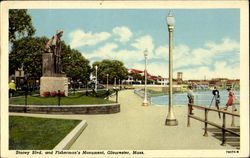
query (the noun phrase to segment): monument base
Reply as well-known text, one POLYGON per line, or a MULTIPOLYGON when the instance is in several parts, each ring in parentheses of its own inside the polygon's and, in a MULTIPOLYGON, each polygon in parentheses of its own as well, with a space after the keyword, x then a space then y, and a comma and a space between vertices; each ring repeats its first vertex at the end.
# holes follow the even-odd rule
POLYGON ((58 92, 58 90, 61 90, 59 91, 64 92, 65 96, 68 96, 68 78, 66 77, 48 77, 44 76, 40 78, 40 96, 44 96, 44 92, 54 92, 54 91, 58 92))

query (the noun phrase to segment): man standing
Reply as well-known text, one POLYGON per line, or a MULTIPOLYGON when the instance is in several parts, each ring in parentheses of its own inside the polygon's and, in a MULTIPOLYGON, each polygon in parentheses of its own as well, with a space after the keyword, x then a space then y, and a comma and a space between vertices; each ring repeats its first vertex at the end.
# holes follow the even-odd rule
POLYGON ((212 93, 214 96, 215 100, 215 104, 218 110, 219 108, 220 100, 219 89, 218 91, 216 87, 214 87, 214 91, 213 89, 212 93))
MULTIPOLYGON (((214 96, 215 101, 215 105, 218 111, 219 109, 220 99, 219 90, 217 90, 217 87, 214 87, 214 91, 213 89, 212 93, 214 96)), ((222 118, 220 116, 220 112, 217 114, 219 114, 219 118, 222 118)), ((211 103, 212 103, 212 102, 211 101, 211 103)))
MULTIPOLYGON (((192 89, 193 89, 192 85, 189 85, 188 88, 187 95, 189 102, 187 103, 191 104, 194 104, 194 94, 192 89)), ((192 113, 193 107, 190 112, 191 115, 193 115, 193 111, 192 113)))

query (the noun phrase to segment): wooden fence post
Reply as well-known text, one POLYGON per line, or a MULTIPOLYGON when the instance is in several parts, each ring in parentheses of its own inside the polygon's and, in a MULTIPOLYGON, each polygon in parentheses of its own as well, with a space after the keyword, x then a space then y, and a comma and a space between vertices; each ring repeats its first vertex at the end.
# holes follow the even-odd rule
POLYGON ((223 119, 222 132, 222 144, 220 145, 225 146, 226 145, 226 141, 225 137, 226 131, 225 132, 226 124, 226 115, 227 114, 223 113, 223 119))
POLYGON ((208 117, 207 119, 208 115, 207 116, 208 112, 208 109, 205 109, 205 131, 203 136, 208 136, 207 129, 207 123, 208 117))
MULTIPOLYGON (((233 114, 232 116, 232 120, 231 127, 235 127, 235 122, 233 114)), ((235 111, 235 105, 232 105, 232 113, 236 112, 235 111)))
POLYGON ((58 106, 60 106, 61 97, 61 93, 59 89, 58 91, 58 106))
POLYGON ((191 112, 191 108, 192 108, 190 104, 188 104, 188 116, 187 127, 190 127, 190 116, 189 116, 191 112))

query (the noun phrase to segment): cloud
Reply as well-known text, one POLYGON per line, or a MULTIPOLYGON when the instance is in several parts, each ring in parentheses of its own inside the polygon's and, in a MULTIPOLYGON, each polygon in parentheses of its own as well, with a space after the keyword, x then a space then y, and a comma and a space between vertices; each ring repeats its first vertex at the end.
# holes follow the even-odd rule
POLYGON ((121 42, 126 42, 130 40, 133 35, 129 28, 124 26, 120 27, 116 27, 112 30, 113 34, 117 36, 118 37, 114 40, 121 42))
POLYGON ((89 53, 90 52, 83 52, 83 55, 90 59, 95 58, 109 59, 120 60, 124 62, 124 63, 128 63, 135 62, 139 60, 144 60, 144 58, 143 53, 137 50, 132 50, 120 49, 119 51, 119 45, 115 43, 106 43, 106 44, 94 51, 89 53))
POLYGON ((218 44, 217 44, 213 42, 209 42, 204 45, 213 52, 219 53, 222 52, 226 52, 234 50, 239 50, 240 48, 240 44, 236 41, 233 40, 229 38, 224 38, 223 40, 222 38, 222 43, 218 44))
POLYGON ((153 63, 152 63, 149 65, 148 66, 149 73, 152 75, 158 76, 159 75, 163 77, 168 77, 168 72, 169 74, 168 67, 168 63, 166 62, 155 62, 153 63))
POLYGON ((187 46, 181 46, 183 47, 177 46, 175 49, 175 53, 174 68, 179 71, 183 73, 184 79, 204 79, 204 77, 209 78, 221 77, 234 78, 240 78, 240 72, 239 61, 239 54, 238 52, 240 48, 240 44, 236 41, 228 38, 223 38, 220 43, 210 42, 205 43, 203 47, 198 48, 194 49, 191 49, 187 46))
MULTIPOLYGON (((159 75, 163 77, 167 77, 168 75, 168 63, 166 62, 148 62, 147 66, 147 70, 150 75, 157 76, 159 75)), ((142 63, 135 63, 134 62, 133 67, 129 67, 131 68, 135 68, 140 70, 144 70, 145 69, 145 65, 142 61, 142 63)))
POLYGON ((187 67, 185 68, 196 66, 210 66, 210 67, 214 65, 216 61, 226 61, 227 63, 232 62, 238 62, 238 58, 230 58, 230 56, 239 56, 238 51, 240 47, 238 42, 228 38, 224 38, 221 43, 217 44, 214 42, 209 42, 204 44, 205 47, 198 48, 194 49, 190 49, 189 47, 184 45, 178 46, 175 48, 174 53, 174 60, 175 58, 174 64, 175 68, 176 68, 187 67))
POLYGON ((96 50, 90 53, 84 52, 83 51, 83 55, 90 59, 93 58, 97 57, 106 59, 107 58, 115 58, 116 54, 114 50, 119 47, 118 46, 118 45, 114 43, 107 43, 102 47, 100 47, 96 50))
MULTIPOLYGON (((239 69, 238 67, 229 66, 225 63, 227 62, 216 62, 214 66, 214 68, 212 68, 209 66, 202 66, 192 67, 176 70, 173 73, 173 78, 177 78, 177 72, 183 72, 183 76, 184 80, 191 79, 205 79, 203 78, 209 79, 218 77, 225 78, 237 79, 240 78, 240 74, 239 69)), ((149 61, 147 67, 149 74, 157 76, 160 75, 160 76, 168 78, 168 63, 163 61, 159 62, 152 62, 151 64, 149 61)), ((142 62, 140 63, 135 63, 128 68, 135 68, 140 70, 144 70, 144 63, 142 62)))
POLYGON ((239 79, 240 77, 240 72, 238 67, 234 67, 229 65, 225 62, 216 62, 213 69, 207 66, 200 66, 200 67, 184 69, 180 70, 180 72, 183 72, 183 78, 186 79, 202 79, 207 78, 205 79, 218 78, 222 78, 239 79))
POLYGON ((182 44, 180 45, 179 45, 175 47, 173 52, 174 54, 174 60, 178 60, 184 57, 184 58, 188 56, 189 56, 189 54, 190 48, 187 46, 183 44, 182 44))
MULTIPOLYGON (((187 46, 182 44, 177 46, 176 46, 173 51, 173 57, 175 61, 178 60, 179 60, 184 57, 187 57, 189 54, 190 48, 187 46)), ((166 59, 168 62, 169 54, 169 46, 167 45, 165 46, 160 46, 155 49, 154 53, 152 58, 159 59, 166 59)))
POLYGON ((154 45, 152 37, 148 35, 140 37, 136 39, 135 38, 135 42, 131 44, 131 45, 139 51, 143 52, 146 48, 148 51, 149 58, 151 58, 153 54, 152 54, 154 49, 154 45))
MULTIPOLYGON (((76 30, 70 34, 72 47, 79 47, 85 45, 94 45, 104 40, 104 42, 93 49, 89 49, 87 52, 83 51, 83 55, 92 60, 114 59, 122 61, 127 68, 132 68, 144 70, 144 57, 143 53, 146 48, 148 51, 148 72, 153 75, 157 76, 168 77, 168 71, 169 49, 168 45, 160 45, 155 48, 154 39, 149 35, 140 36, 134 39, 132 37, 137 33, 132 33, 130 29, 124 25, 120 27, 115 27, 112 31, 112 33, 103 32, 99 33, 84 32, 83 30, 76 30), (114 40, 107 43, 107 39, 112 36, 114 36, 114 40), (131 43, 125 47, 121 43, 129 42, 131 43)), ((176 72, 183 72, 184 79, 204 79, 204 77, 209 78, 222 77, 235 78, 239 78, 239 57, 239 52, 240 46, 239 42, 229 38, 224 38, 219 42, 214 42, 210 41, 197 48, 191 48, 183 43, 175 46, 173 51, 174 65, 174 78, 176 78, 176 72)))
POLYGON ((146 48, 148 51, 148 58, 153 58, 153 52, 154 46, 153 41, 151 36, 143 36, 138 38, 137 38, 134 43, 131 44, 135 49, 130 50, 125 48, 126 49, 121 49, 121 47, 119 47, 119 44, 114 42, 112 43, 106 43, 106 44, 91 52, 83 52, 83 55, 90 59, 93 58, 103 58, 108 59, 106 58, 120 60, 124 62, 125 63, 131 63, 140 61, 144 61, 144 55, 143 53, 146 48))
MULTIPOLYGON (((227 38, 223 38, 220 43, 211 42, 205 43, 203 47, 192 49, 186 45, 182 44, 175 47, 173 52, 174 58, 174 79, 178 72, 184 72, 184 79, 204 79, 205 75, 207 78, 223 77, 232 78, 240 78, 239 57, 238 51, 240 47, 238 42, 234 40, 227 38), (217 57, 221 56, 221 58, 217 57)), ((164 77, 168 77, 168 62, 162 61, 155 63, 149 63, 148 67, 151 69, 151 73, 156 74, 162 75, 164 77)), ((154 59, 168 59, 169 52, 168 50, 168 46, 159 46, 154 53, 154 59)))
POLYGON ((72 48, 76 48, 88 45, 95 45, 100 42, 108 39, 111 35, 110 33, 104 32, 98 33, 86 32, 83 30, 82 30, 79 29, 74 31, 69 34, 70 42, 70 44, 72 48))
POLYGON ((159 46, 155 51, 153 58, 163 58, 168 59, 169 50, 168 46, 159 46))

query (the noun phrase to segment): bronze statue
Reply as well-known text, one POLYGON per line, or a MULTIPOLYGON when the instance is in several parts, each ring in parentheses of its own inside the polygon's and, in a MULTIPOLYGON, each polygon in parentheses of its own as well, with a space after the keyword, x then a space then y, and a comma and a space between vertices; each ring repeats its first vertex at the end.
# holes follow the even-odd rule
POLYGON ((45 53, 52 53, 53 55, 53 61, 54 65, 53 63, 54 70, 51 70, 56 74, 60 74, 64 72, 62 72, 61 59, 61 42, 60 38, 62 37, 63 33, 63 31, 61 30, 57 30, 56 35, 55 35, 50 39, 46 45, 45 53))

